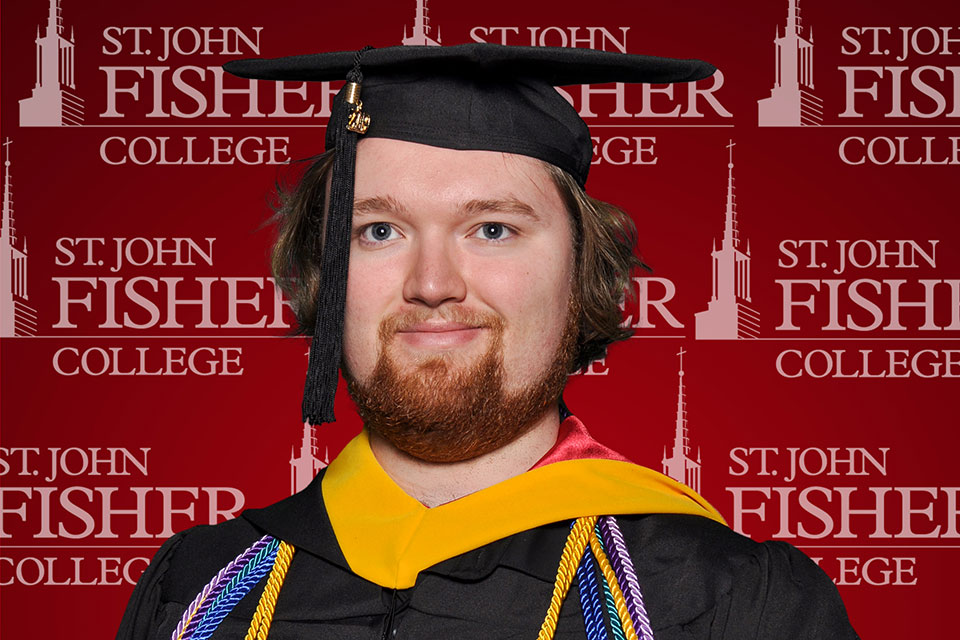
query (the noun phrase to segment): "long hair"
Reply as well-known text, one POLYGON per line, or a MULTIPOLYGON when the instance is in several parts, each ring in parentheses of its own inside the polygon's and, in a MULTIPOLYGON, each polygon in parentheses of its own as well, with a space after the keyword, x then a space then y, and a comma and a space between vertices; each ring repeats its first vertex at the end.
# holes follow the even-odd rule
MULTIPOLYGON (((632 219, 619 208, 590 197, 567 172, 544 162, 544 166, 557 189, 572 221, 574 246, 576 255, 576 285, 580 309, 578 348, 571 373, 605 356, 609 344, 630 337, 631 331, 624 327, 621 307, 630 288, 630 277, 635 267, 647 267, 635 254, 637 231, 632 219)), ((315 323, 327 182, 333 165, 333 151, 303 161, 309 164, 294 185, 278 183, 274 220, 278 238, 272 248, 271 265, 274 277, 290 301, 297 320, 294 334, 311 335, 315 323)))

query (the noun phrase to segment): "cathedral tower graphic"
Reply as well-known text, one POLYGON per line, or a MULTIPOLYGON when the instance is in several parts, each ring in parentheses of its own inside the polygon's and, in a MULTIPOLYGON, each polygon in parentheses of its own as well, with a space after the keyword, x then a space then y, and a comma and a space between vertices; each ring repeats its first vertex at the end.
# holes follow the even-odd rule
POLYGON ((729 151, 727 190, 723 236, 719 250, 714 239, 712 253, 712 294, 707 309, 695 314, 696 339, 745 339, 759 337, 759 315, 750 305, 750 257, 749 240, 744 251, 741 247, 738 224, 738 216, 733 171, 734 166, 732 152, 734 144, 732 140, 727 146, 729 151))
POLYGON ((800 13, 799 0, 788 0, 788 9, 785 29, 782 36, 777 26, 774 39, 775 49, 775 79, 770 97, 758 100, 758 126, 816 126, 822 124, 823 110, 822 100, 814 94, 813 63, 813 37, 812 28, 804 28, 800 13))
POLYGON ((696 492, 700 494, 701 471, 700 452, 698 448, 696 461, 691 458, 687 420, 687 415, 683 379, 684 375, 683 366, 683 356, 686 352, 682 348, 679 352, 678 393, 675 435, 671 456, 667 457, 667 450, 665 446, 661 472, 677 481, 687 485, 696 492))
POLYGON ((290 461, 291 473, 291 494, 301 491, 312 481, 318 472, 329 464, 329 451, 325 449, 325 455, 322 460, 317 456, 318 450, 314 426, 304 422, 299 454, 295 453, 295 448, 291 447, 291 457, 290 461))
POLYGON ((74 37, 72 27, 68 38, 64 36, 64 27, 59 0, 49 0, 48 20, 42 37, 38 25, 36 38, 35 83, 30 97, 20 100, 19 126, 61 126, 82 124, 84 107, 82 98, 75 94, 74 57, 74 37))
POLYGON ((10 151, 11 141, 8 137, 3 143, 4 153, 3 199, 2 204, 2 229, 0 229, 0 337, 31 336, 37 333, 37 312, 28 304, 27 277, 27 240, 18 236, 15 224, 12 188, 10 151))
POLYGON ((417 0, 415 19, 412 31, 408 37, 406 26, 404 29, 404 36, 402 40, 402 45, 422 45, 435 46, 439 45, 441 40, 438 28, 436 39, 431 38, 431 30, 427 0, 417 0))

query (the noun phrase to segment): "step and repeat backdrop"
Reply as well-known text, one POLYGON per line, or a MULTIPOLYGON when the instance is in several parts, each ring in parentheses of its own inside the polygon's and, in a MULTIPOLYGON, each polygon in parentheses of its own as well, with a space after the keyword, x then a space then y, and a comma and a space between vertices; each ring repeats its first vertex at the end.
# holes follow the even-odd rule
POLYGON ((317 430, 300 422, 299 409, 308 342, 288 335, 293 317, 267 269, 274 184, 290 182, 321 147, 336 83, 258 83, 224 75, 225 60, 377 46, 474 42, 573 47, 705 59, 719 67, 713 78, 680 86, 598 85, 561 89, 591 127, 595 151, 588 191, 629 211, 639 228, 641 254, 653 270, 635 276, 623 315, 634 336, 571 380, 564 399, 598 439, 637 461, 691 485, 718 507, 733 528, 756 539, 783 539, 805 550, 838 585, 856 630, 865 638, 944 637, 953 614, 960 559, 960 477, 956 463, 960 361, 960 228, 956 193, 960 168, 960 6, 952 2, 748 0, 733 3, 432 1, 310 2, 303 0, 139 3, 24 0, 2 6, 2 142, 0 531, 1 633, 6 638, 111 638, 137 578, 165 537, 197 523, 215 523, 282 498, 304 486, 361 427, 345 394, 338 401, 340 422, 317 430))

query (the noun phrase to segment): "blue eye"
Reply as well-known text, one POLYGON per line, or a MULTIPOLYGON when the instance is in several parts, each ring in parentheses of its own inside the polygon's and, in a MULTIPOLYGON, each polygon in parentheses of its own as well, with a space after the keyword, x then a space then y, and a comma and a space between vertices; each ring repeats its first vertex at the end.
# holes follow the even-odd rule
POLYGON ((394 234, 394 229, 389 223, 379 222, 365 226, 361 232, 361 239, 370 242, 383 242, 389 240, 394 234))
POLYGON ((502 240, 508 237, 512 234, 512 231, 502 223, 489 222, 481 225, 476 233, 482 238, 488 240, 502 240))

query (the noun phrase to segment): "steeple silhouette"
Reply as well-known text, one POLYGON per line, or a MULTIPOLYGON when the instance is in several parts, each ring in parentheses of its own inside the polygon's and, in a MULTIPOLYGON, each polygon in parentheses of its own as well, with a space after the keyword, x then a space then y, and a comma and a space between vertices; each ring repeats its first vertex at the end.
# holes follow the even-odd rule
POLYGON ((667 455, 667 451, 665 446, 662 462, 662 473, 690 487, 696 492, 700 493, 700 454, 698 448, 697 461, 689 457, 690 452, 684 384, 683 355, 687 352, 682 349, 678 352, 679 362, 677 404, 674 442, 670 456, 667 455))
POLYGON ((733 173, 733 158, 732 153, 735 143, 731 140, 727 146, 729 152, 727 189, 723 243, 723 249, 733 248, 735 249, 739 247, 739 234, 737 224, 737 214, 733 173))
POLYGON ((729 151, 727 183, 723 233, 719 251, 714 240, 712 252, 712 291, 707 310, 695 313, 696 339, 723 339, 754 338, 759 336, 759 314, 749 305, 751 301, 750 282, 750 264, 749 241, 745 253, 740 248, 740 235, 735 184, 733 172, 734 166, 732 153, 735 143, 731 140, 727 146, 729 151))
POLYGON ((84 107, 83 100, 75 93, 74 56, 74 39, 72 26, 69 39, 63 36, 64 28, 60 0, 49 0, 47 21, 43 36, 38 25, 35 43, 36 50, 35 65, 35 83, 30 97, 20 100, 20 126, 51 126, 80 125, 83 120, 84 107))
POLYGON ((429 17, 428 13, 427 0, 417 0, 416 10, 414 23, 411 34, 408 37, 406 27, 404 29, 404 36, 402 40, 402 45, 427 45, 434 46, 439 45, 441 41, 438 28, 436 40, 430 36, 431 29, 429 17))
POLYGON ((290 461, 291 471, 291 494, 301 491, 312 481, 318 472, 329 464, 329 450, 325 447, 325 454, 322 460, 317 456, 318 450, 315 434, 315 427, 304 421, 299 454, 295 453, 295 448, 291 446, 291 457, 290 461))
POLYGON ((789 0, 784 32, 781 37, 779 28, 775 28, 775 78, 770 97, 758 100, 758 125, 763 126, 815 126, 822 123, 823 107, 821 99, 814 94, 813 61, 813 42, 812 29, 804 29, 799 6, 799 0, 789 0))
POLYGON ((0 229, 0 337, 37 335, 37 311, 27 304, 28 297, 27 262, 28 257, 26 239, 18 236, 15 222, 10 153, 11 141, 8 137, 3 143, 5 153, 3 187, 2 222, 0 229))

